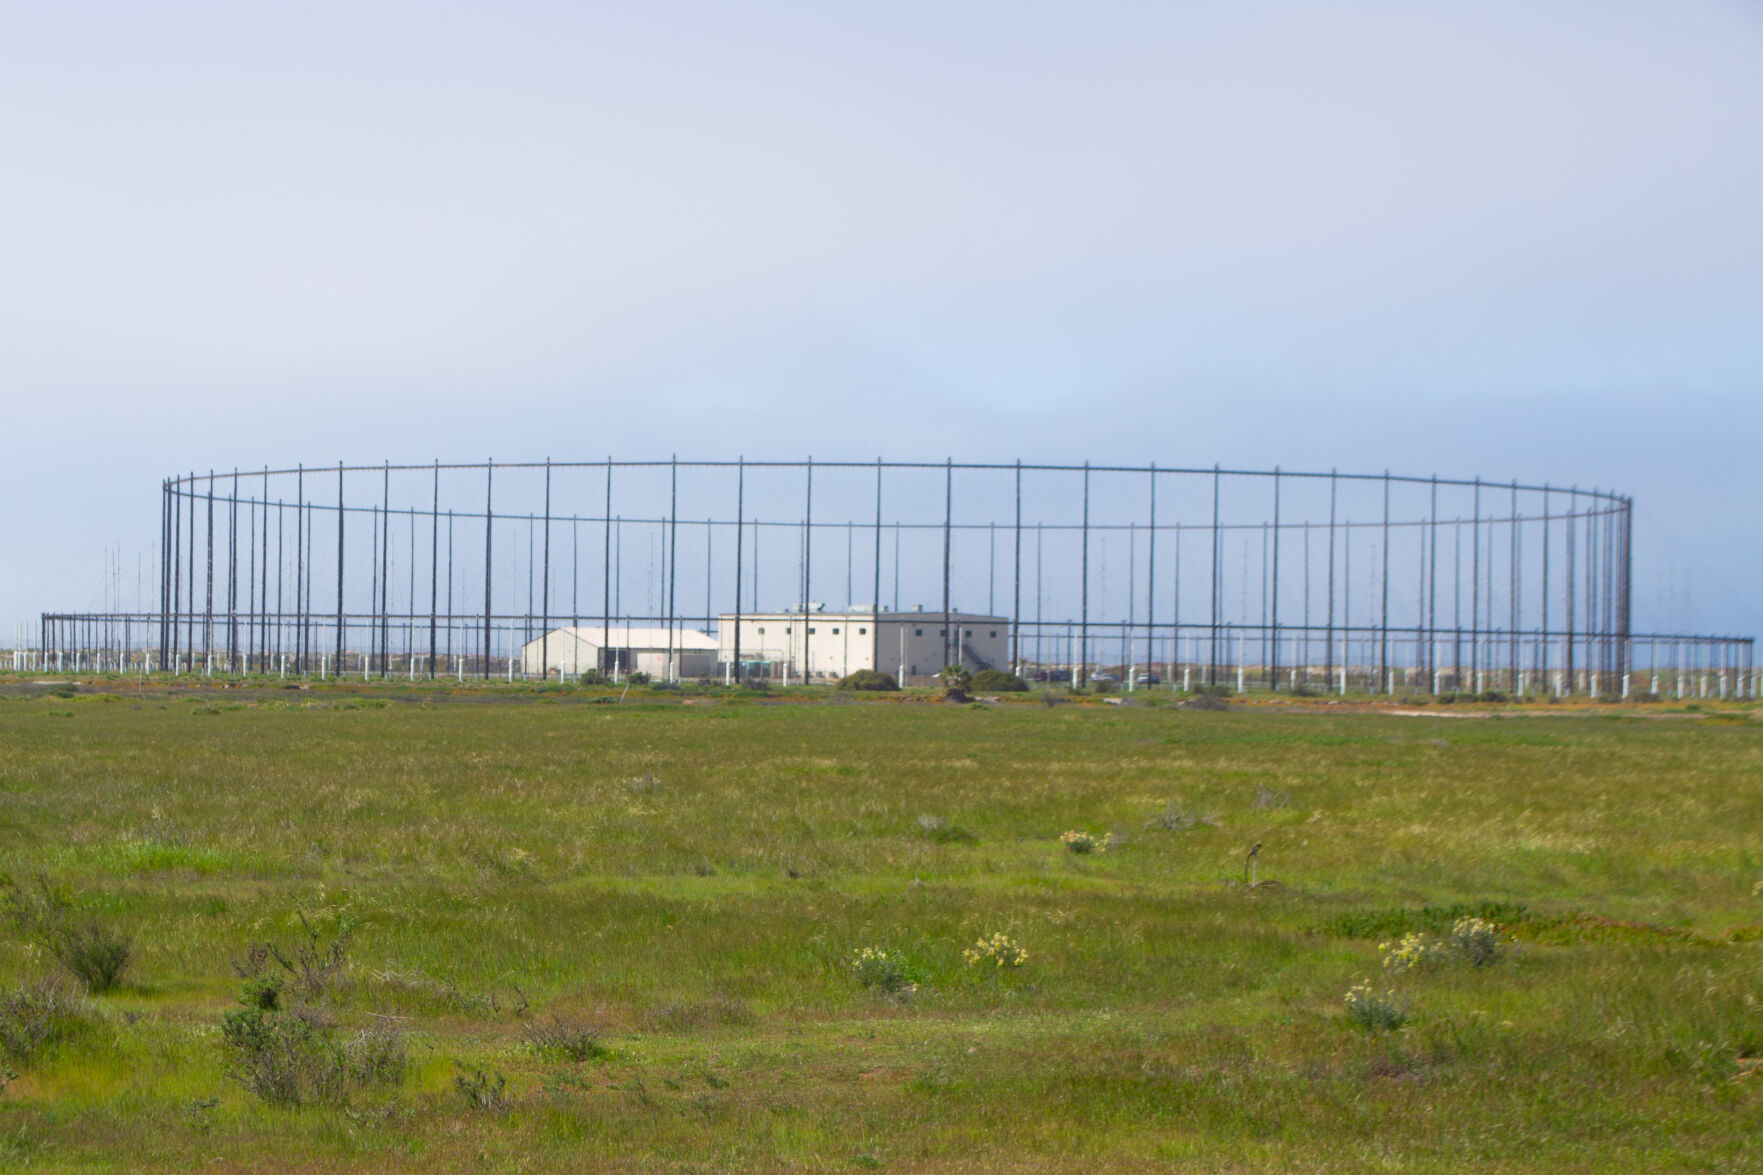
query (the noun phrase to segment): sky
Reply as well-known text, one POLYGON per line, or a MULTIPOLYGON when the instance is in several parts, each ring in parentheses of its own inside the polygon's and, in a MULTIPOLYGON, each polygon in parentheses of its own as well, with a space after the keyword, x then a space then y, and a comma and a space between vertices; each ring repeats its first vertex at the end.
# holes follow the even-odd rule
POLYGON ((1756 523, 1763 412, 1763 5, 1741 0, 1497 0, 1453 5, 1388 2, 776 3, 31 3, 0 3, 0 645, 44 610, 96 607, 107 556, 132 569, 158 539, 158 481, 177 470, 354 462, 621 457, 1015 459, 1407 472, 1613 487, 1636 499, 1636 626, 1763 632, 1763 546, 1756 523))

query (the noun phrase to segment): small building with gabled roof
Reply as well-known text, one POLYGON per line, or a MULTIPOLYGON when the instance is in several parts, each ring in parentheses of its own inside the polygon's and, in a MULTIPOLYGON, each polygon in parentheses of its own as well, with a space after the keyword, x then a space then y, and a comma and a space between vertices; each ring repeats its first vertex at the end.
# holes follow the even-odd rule
POLYGON ((718 640, 694 629, 616 625, 608 627, 564 626, 524 644, 522 654, 523 671, 528 677, 553 676, 560 672, 566 677, 573 677, 595 670, 614 680, 639 671, 656 681, 709 677, 716 671, 718 640))

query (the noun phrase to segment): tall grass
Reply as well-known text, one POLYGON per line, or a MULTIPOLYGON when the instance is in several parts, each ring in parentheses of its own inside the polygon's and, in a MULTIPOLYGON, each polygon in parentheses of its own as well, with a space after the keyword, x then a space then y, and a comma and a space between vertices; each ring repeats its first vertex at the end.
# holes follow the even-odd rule
MULTIPOLYGON (((0 869, 77 893, 78 911, 132 936, 129 980, 82 1011, 86 1027, 33 1048, 0 1102, 0 1137, 24 1137, 65 1167, 420 1170, 615 1167, 633 1153, 694 1169, 848 1166, 1312 1168, 1663 1170, 1742 1167, 1763 1124, 1760 1029, 1763 729, 1754 724, 1548 716, 1477 721, 1011 704, 980 710, 879 700, 847 705, 593 701, 594 692, 350 690, 285 693, 150 694, 46 720, 47 701, 0 702, 0 869), (240 1004, 233 964, 270 942, 305 976, 334 1056, 394 1025, 409 1049, 395 1081, 272 1107, 229 1078, 218 1026, 240 1004), (1474 917, 1500 927, 1484 965, 1418 968, 1394 978, 1405 1023, 1360 1032, 1341 994, 1380 969, 1378 943, 1412 933, 1443 937, 1474 917), (1071 828, 1135 830, 1109 853, 1072 854, 1059 837, 1071 828), (1021 968, 971 967, 963 954, 999 935, 1028 954, 1021 968), (868 949, 899 965, 910 1001, 853 968, 868 949), (1245 888, 1243 853, 1259 842, 1258 875, 1284 888, 1245 888), (347 958, 324 970, 347 927, 347 958)), ((0 947, 0 990, 27 990, 54 961, 12 929, 0 947)))

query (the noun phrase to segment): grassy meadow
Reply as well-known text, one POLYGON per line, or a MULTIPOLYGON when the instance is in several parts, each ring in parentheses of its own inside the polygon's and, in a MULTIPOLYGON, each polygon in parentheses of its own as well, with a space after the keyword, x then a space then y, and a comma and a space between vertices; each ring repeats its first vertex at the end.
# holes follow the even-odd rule
POLYGON ((1404 716, 1359 707, 1250 705, 1230 712, 1078 702, 959 706, 900 696, 845 700, 484 688, 159 689, 86 680, 73 692, 0 676, 0 863, 17 917, 0 925, 1 1169, 68 1171, 972 1170, 1763 1171, 1763 725, 1744 707, 1451 707, 1404 716), (65 976, 44 926, 100 927, 134 946, 120 984, 91 995, 65 976), (244 1057, 243 1017, 329 1076, 277 1103, 244 1057), (1474 916, 1500 926, 1498 956, 1478 966, 1447 948, 1453 926, 1474 916), (1343 997, 1362 982, 1397 1026, 1357 1023, 1343 997), (995 934, 1027 955, 1018 967, 968 957, 995 934), (1433 953, 1405 972, 1382 961, 1407 933, 1433 953), (34 1036, 16 1028, 48 999, 56 1006, 34 1036), (1090 832, 1097 851, 1072 852, 1066 832, 1090 832))

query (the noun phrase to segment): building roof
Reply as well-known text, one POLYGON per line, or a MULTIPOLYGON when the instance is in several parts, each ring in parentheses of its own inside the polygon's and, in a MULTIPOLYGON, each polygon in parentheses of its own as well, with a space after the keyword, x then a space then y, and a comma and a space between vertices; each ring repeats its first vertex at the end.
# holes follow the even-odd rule
MULTIPOLYGON (((809 622, 843 621, 872 621, 886 623, 909 623, 942 618, 944 612, 927 609, 894 612, 863 609, 842 612, 824 611, 810 611, 806 615, 809 622)), ((762 612, 741 612, 741 621, 758 620, 786 622, 805 618, 802 609, 762 612)), ((950 621, 960 623, 989 623, 1002 625, 1009 624, 1008 617, 963 612, 952 609, 947 615, 950 621)), ((733 623, 735 613, 725 612, 719 615, 719 622, 733 623)))
MULTIPOLYGON (((667 627, 613 626, 609 630, 603 627, 565 626, 553 630, 548 636, 565 635, 597 648, 664 650, 670 646, 677 651, 716 651, 719 646, 716 639, 693 629, 675 628, 670 636, 667 627)), ((544 637, 526 643, 526 647, 537 646, 544 637)))

